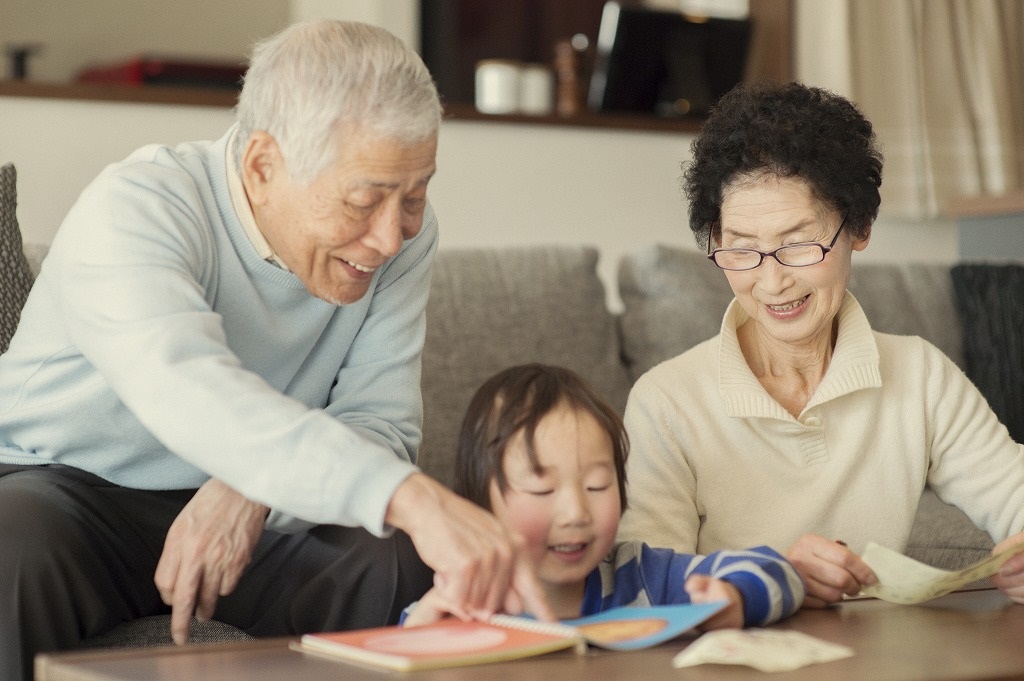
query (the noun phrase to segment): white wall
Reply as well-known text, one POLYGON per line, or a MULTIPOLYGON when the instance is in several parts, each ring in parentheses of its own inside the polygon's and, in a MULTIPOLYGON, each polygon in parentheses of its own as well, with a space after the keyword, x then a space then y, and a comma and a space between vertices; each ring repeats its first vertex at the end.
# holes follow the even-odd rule
MULTIPOLYGON (((118 63, 141 54, 241 62, 247 57, 253 43, 295 21, 324 17, 351 19, 384 26, 417 50, 419 43, 419 0, 215 0, 27 0, 0 0, 0 45, 35 43, 42 47, 29 61, 28 80, 69 83, 84 66, 118 63)), ((7 63, 0 71, 7 77, 7 63)))
POLYGON ((420 37, 419 0, 289 0, 289 21, 297 21, 321 18, 333 18, 365 22, 386 28, 415 50, 419 51, 420 37))
MULTIPOLYGON (((141 54, 153 54, 236 61, 244 60, 256 40, 277 31, 289 22, 290 8, 288 0, 172 0, 0 0, 0 46, 15 43, 40 43, 41 49, 29 62, 29 80, 68 82, 86 65, 116 63, 141 54)), ((6 78, 8 66, 4 64, 2 72, 6 78)))
MULTIPOLYGON (((609 291, 609 304, 618 307, 614 291, 615 264, 621 254, 657 242, 695 248, 686 225, 685 206, 679 192, 680 161, 687 157, 691 135, 467 121, 446 121, 442 129, 437 172, 429 193, 442 225, 442 248, 548 243, 583 243, 597 245, 603 254, 599 269, 609 291)), ((121 159, 136 147, 153 142, 169 143, 220 136, 233 120, 230 110, 220 108, 89 102, 67 100, 0 97, 0 162, 13 161, 18 168, 18 217, 28 242, 48 242, 79 192, 105 164, 121 159)), ((946 221, 922 224, 888 222, 883 213, 863 260, 917 260, 954 262, 958 250, 954 224, 946 221)))

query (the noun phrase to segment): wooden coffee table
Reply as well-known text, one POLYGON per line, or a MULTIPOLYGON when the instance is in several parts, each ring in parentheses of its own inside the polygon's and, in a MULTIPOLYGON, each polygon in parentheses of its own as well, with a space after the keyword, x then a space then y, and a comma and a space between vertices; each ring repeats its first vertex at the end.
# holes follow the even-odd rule
POLYGON ((935 680, 1024 680, 1024 605, 1014 605, 996 589, 957 592, 920 606, 901 606, 871 599, 848 601, 825 611, 805 610, 775 627, 797 630, 854 648, 856 654, 852 658, 769 675, 741 666, 705 665, 679 670, 671 668, 671 658, 689 642, 683 639, 640 652, 592 651, 582 657, 567 651, 506 663, 408 673, 388 672, 308 655, 289 649, 289 638, 216 645, 42 654, 36 660, 36 681, 234 681, 239 680, 378 681, 387 676, 411 676, 418 680, 470 681, 585 679, 592 681, 690 681, 762 678, 774 681, 922 679, 935 680))

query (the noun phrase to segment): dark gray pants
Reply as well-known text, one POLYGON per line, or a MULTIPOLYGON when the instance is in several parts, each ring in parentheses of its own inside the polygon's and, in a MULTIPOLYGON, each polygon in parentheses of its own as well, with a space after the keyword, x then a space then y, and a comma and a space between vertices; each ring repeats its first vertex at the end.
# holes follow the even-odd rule
MULTIPOLYGON (((62 466, 17 466, 0 464, 0 679, 32 679, 33 656, 38 652, 68 649, 129 619, 168 612, 152 580, 169 526, 196 491, 143 491, 119 487, 85 472, 62 466)), ((360 528, 321 526, 295 536, 265 531, 235 592, 219 600, 214 618, 258 636, 294 635, 306 632, 376 626, 397 622, 401 609, 422 595, 431 586, 431 572, 418 557, 408 537, 400 532, 387 539, 379 539, 360 528)))

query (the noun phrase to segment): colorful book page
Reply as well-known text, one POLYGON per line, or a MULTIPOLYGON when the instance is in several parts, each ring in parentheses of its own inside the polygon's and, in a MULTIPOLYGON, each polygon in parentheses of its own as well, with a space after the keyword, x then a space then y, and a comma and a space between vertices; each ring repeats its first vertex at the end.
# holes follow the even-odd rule
POLYGON ((677 637, 695 628, 728 605, 725 601, 703 604, 686 604, 640 607, 619 607, 586 617, 561 622, 578 630, 590 644, 607 649, 620 650, 636 650, 656 645, 677 637))

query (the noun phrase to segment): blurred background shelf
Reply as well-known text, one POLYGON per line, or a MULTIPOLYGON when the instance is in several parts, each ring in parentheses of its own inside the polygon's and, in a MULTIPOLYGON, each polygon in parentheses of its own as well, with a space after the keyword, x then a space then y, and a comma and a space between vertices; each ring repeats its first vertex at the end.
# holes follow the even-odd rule
MULTIPOLYGON (((237 95, 235 91, 211 88, 196 88, 159 85, 118 85, 85 83, 55 84, 21 81, 0 81, 0 96, 81 100, 88 101, 165 104, 175 104, 229 108, 235 106, 237 95)), ((451 103, 445 106, 445 117, 449 119, 481 122, 597 128, 665 132, 698 132, 702 123, 702 118, 669 119, 650 115, 637 115, 582 112, 574 116, 493 115, 480 113, 471 104, 451 103)))

